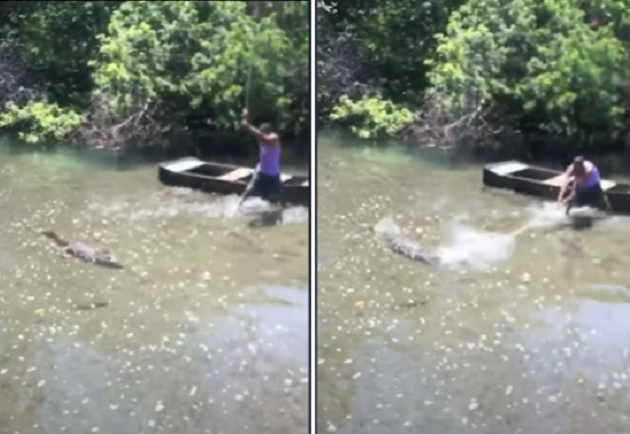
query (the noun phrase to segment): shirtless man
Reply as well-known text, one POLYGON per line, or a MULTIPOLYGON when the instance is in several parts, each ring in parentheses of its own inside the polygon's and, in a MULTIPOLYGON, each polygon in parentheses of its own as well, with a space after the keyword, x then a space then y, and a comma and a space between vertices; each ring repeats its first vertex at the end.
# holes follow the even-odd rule
POLYGON ((588 206, 608 211, 610 210, 610 206, 606 197, 601 187, 599 170, 596 165, 582 157, 576 157, 571 165, 567 169, 565 173, 565 181, 560 190, 557 201, 566 206, 566 214, 568 215, 571 208, 576 207, 588 206))

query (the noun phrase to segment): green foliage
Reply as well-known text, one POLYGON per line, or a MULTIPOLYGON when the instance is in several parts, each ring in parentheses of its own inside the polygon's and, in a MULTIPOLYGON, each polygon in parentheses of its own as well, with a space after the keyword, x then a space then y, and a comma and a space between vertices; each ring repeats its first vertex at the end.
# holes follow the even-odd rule
MULTIPOLYGON (((500 127, 541 136, 556 137, 574 145, 613 144, 621 145, 630 128, 630 0, 504 0, 450 1, 372 0, 318 0, 318 26, 327 48, 319 50, 318 68, 326 74, 320 82, 321 96, 326 106, 319 109, 326 114, 332 104, 328 95, 346 94, 356 101, 363 94, 381 94, 393 103, 422 108, 426 101, 436 102, 446 123, 481 109, 489 128, 500 127), (341 62, 340 58, 352 57, 350 64, 341 62), (335 43, 346 48, 335 51, 335 43)), ((352 117, 346 113, 362 112, 356 106, 340 105, 332 118, 351 123, 365 136, 362 116, 352 117)))
POLYGON ((321 1, 320 12, 345 30, 350 30, 359 42, 359 48, 365 61, 375 69, 382 78, 383 86, 389 96, 411 102, 420 102, 427 83, 426 77, 427 69, 424 60, 432 57, 435 50, 435 34, 444 30, 450 13, 465 2, 461 0, 449 0, 445 1, 431 0, 420 1, 416 0, 350 0, 346 1, 321 1))
POLYGON ((338 105, 334 107, 330 116, 331 120, 338 122, 350 122, 352 132, 359 137, 365 139, 372 139, 381 137, 394 136, 406 127, 413 123, 415 117, 413 112, 403 106, 397 105, 391 101, 373 97, 364 97, 357 101, 353 101, 345 95, 340 100, 338 105))
POLYGON ((460 0, 449 0, 445 1, 431 0, 424 1, 410 0, 391 0, 377 2, 372 5, 364 4, 363 18, 357 26, 357 35, 361 41, 361 47, 370 63, 376 65, 383 74, 386 88, 412 101, 419 101, 422 97, 422 90, 427 86, 426 77, 427 69, 423 60, 432 57, 435 49, 435 34, 443 30, 452 11, 464 2, 460 0))
POLYGON ((9 127, 14 127, 19 128, 19 138, 27 143, 34 144, 40 144, 51 141, 61 141, 67 138, 83 121, 83 117, 77 113, 70 109, 62 108, 57 105, 39 101, 33 101, 22 107, 18 107, 15 103, 11 102, 7 103, 5 110, 0 115, 0 127, 4 128, 9 127))
POLYGON ((294 51, 295 47, 285 32, 279 28, 273 11, 257 20, 246 13, 246 2, 140 2, 125 2, 112 16, 106 33, 98 36, 101 45, 99 56, 90 63, 96 68, 95 81, 99 93, 106 97, 115 113, 123 113, 143 99, 168 106, 174 111, 185 112, 203 105, 211 106, 215 115, 213 121, 223 127, 233 126, 238 117, 238 112, 249 98, 250 110, 255 115, 264 112, 275 121, 288 121, 287 108, 292 101, 291 90, 284 84, 292 66, 303 68, 309 59, 301 53, 299 59, 294 51))
POLYGON ((49 89, 56 100, 68 104, 79 98, 85 99, 85 94, 92 90, 91 70, 88 66, 87 61, 94 56, 98 49, 96 35, 105 30, 111 13, 122 2, 118 1, 79 2, 75 1, 58 1, 56 2, 46 2, 29 13, 16 17, 14 25, 18 32, 19 38, 33 67, 43 73, 49 81, 49 89))
MULTIPOLYGON (((8 69, 17 77, 3 80, 8 90, 1 89, 0 100, 10 99, 19 94, 54 102, 59 109, 63 107, 77 111, 94 110, 93 127, 107 129, 111 123, 139 113, 146 114, 159 124, 181 125, 189 119, 198 125, 198 119, 210 118, 214 126, 223 129, 235 128, 240 109, 247 104, 254 122, 270 121, 281 131, 292 128, 309 107, 309 1, 303 1, 178 1, 110 1, 94 2, 59 1, 55 2, 4 2, 0 19, 0 31, 7 39, 0 48, 11 45, 19 53, 8 69), (262 11, 259 17, 251 15, 255 5, 262 11), (18 91, 24 82, 29 92, 18 91), (27 65, 23 64, 20 48, 27 59, 27 65), (41 96, 41 88, 48 89, 47 95, 41 96), (102 102, 109 110, 102 111, 102 102)), ((23 120, 31 110, 40 110, 38 102, 18 110, 14 107, 6 112, 4 126, 17 125, 12 119, 18 117, 23 120)), ((42 118, 33 114, 31 121, 42 118)), ((44 126, 44 136, 50 131, 44 126)))
POLYGON ((290 45, 284 57, 280 60, 278 73, 283 80, 286 90, 291 89, 295 95, 292 104, 294 113, 307 116, 310 109, 310 2, 303 0, 294 1, 277 1, 269 2, 276 14, 278 25, 285 33, 290 45))
MULTIPOLYGON (((472 109, 480 98, 503 114, 505 119, 532 119, 552 134, 574 136, 590 131, 604 131, 611 137, 622 130, 627 104, 622 98, 630 76, 630 54, 626 48, 628 41, 621 41, 615 35, 615 23, 627 22, 630 2, 624 1, 624 8, 611 24, 602 26, 595 30, 586 24, 584 11, 572 0, 480 0, 465 5, 452 15, 445 33, 437 36, 439 60, 435 62, 426 61, 433 69, 430 75, 432 85, 442 105, 450 115, 456 116, 472 109)), ((598 7, 605 8, 607 4, 620 3, 604 0, 598 7)))

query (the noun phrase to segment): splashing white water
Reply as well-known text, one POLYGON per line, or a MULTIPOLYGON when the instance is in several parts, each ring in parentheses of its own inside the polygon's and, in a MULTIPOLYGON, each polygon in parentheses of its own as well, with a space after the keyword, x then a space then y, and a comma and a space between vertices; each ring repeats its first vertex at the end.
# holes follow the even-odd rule
MULTIPOLYGON (((279 212, 278 206, 256 197, 250 198, 245 201, 239 209, 240 196, 227 196, 224 202, 224 218, 236 218, 242 216, 254 216, 269 212, 279 212)), ((309 212, 308 208, 301 206, 291 206, 281 211, 282 216, 281 220, 283 224, 304 222, 308 220, 309 212)))
POLYGON ((565 213, 565 208, 555 203, 538 203, 528 208, 529 218, 526 225, 532 228, 548 228, 556 226, 566 222, 568 219, 565 213))
MULTIPOLYGON (((477 230, 469 226, 459 223, 454 223, 449 229, 446 242, 436 252, 441 264, 449 267, 468 266, 478 269, 486 269, 497 263, 508 259, 514 252, 516 237, 512 234, 504 234, 477 230)), ((379 221, 374 227, 377 236, 392 236, 401 234, 401 229, 390 216, 379 221)))
POLYGON ((458 224, 451 226, 447 236, 447 242, 438 249, 437 253, 442 264, 452 267, 463 266, 470 266, 479 270, 487 269, 499 262, 505 261, 511 257, 514 251, 516 238, 513 234, 507 234, 477 230, 469 226, 458 224))
POLYGON ((392 217, 385 217, 378 222, 374 227, 374 230, 377 236, 390 235, 400 235, 401 231, 400 227, 394 222, 392 217))
POLYGON ((497 263, 507 260, 513 255, 515 249, 517 236, 527 231, 532 230, 557 227, 567 223, 576 218, 590 218, 595 219, 599 217, 597 210, 589 207, 573 208, 568 217, 565 212, 565 208, 555 203, 541 203, 528 208, 528 219, 521 227, 509 233, 502 233, 483 231, 461 224, 453 224, 450 229, 447 243, 438 250, 438 255, 444 265, 457 266, 467 265, 477 269, 486 269, 497 263))
MULTIPOLYGON (((255 197, 247 200, 239 208, 240 196, 234 195, 215 197, 210 200, 204 196, 197 196, 190 190, 184 189, 174 190, 172 196, 156 195, 146 197, 141 200, 136 199, 111 203, 94 202, 88 206, 91 211, 98 211, 108 217, 119 217, 137 221, 194 215, 201 215, 213 218, 220 218, 228 220, 260 215, 266 212, 277 210, 277 206, 255 197)), ((300 223, 308 220, 309 212, 308 208, 300 206, 291 206, 282 211, 282 224, 293 223, 300 223)))
POLYGON ((598 220, 606 217, 606 214, 588 206, 572 208, 568 216, 566 215, 564 207, 554 203, 546 203, 536 204, 528 209, 529 219, 524 227, 536 229, 546 229, 564 225, 578 219, 583 219, 598 220))

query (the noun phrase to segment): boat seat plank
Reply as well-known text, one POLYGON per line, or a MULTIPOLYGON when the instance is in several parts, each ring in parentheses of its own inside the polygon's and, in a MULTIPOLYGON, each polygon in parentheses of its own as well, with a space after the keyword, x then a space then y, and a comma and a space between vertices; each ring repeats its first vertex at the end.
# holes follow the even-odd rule
POLYGON ((505 163, 499 164, 491 168, 492 172, 493 172, 499 175, 505 175, 527 169, 531 166, 524 163, 519 162, 515 161, 511 161, 505 163))
POLYGON ((173 162, 164 165, 165 169, 174 172, 184 172, 204 165, 205 163, 202 161, 194 159, 184 159, 173 162))
MULTIPOLYGON (((560 187, 563 183, 566 178, 564 174, 562 174, 544 181, 542 182, 547 185, 560 187)), ((602 179, 600 183, 603 190, 607 190, 615 186, 616 184, 614 181, 602 179)))
POLYGON ((565 174, 561 174, 557 176, 543 181, 543 183, 547 185, 560 187, 565 182, 566 178, 565 174))
POLYGON ((217 179, 228 181, 236 181, 242 178, 244 178, 252 174, 253 174, 254 170, 250 168, 240 168, 235 170, 234 170, 221 176, 217 177, 217 179))

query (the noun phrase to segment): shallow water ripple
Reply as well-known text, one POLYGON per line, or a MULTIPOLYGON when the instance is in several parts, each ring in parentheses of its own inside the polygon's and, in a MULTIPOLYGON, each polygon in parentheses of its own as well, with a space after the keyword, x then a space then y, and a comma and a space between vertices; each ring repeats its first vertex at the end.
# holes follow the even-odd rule
POLYGON ((336 146, 334 137, 320 139, 318 190, 319 282, 318 427, 321 432, 452 432, 475 433, 500 432, 622 432, 628 427, 630 387, 627 344, 630 333, 630 298, 626 290, 630 274, 623 260, 630 247, 621 241, 630 226, 629 219, 619 218, 597 221, 591 230, 574 231, 559 209, 512 194, 481 189, 479 166, 452 168, 391 151, 384 154, 336 146), (429 267, 392 253, 375 237, 374 226, 389 218, 401 235, 442 258, 442 266, 429 267), (338 170, 347 161, 347 170, 338 170))
POLYGON ((234 213, 235 200, 178 189, 166 189, 157 184, 153 165, 122 171, 95 167, 71 157, 6 156, 0 163, 0 171, 11 169, 2 196, 0 269, 0 434, 76 434, 95 433, 118 434, 153 432, 173 434, 292 433, 304 430, 307 424, 308 308, 308 254, 307 209, 288 208, 284 224, 258 227, 249 223, 265 210, 265 203, 254 201, 246 204, 242 213, 234 213), (61 253, 50 240, 38 234, 42 230, 53 230, 63 237, 110 250, 125 267, 121 270, 111 270, 80 262, 61 253))

